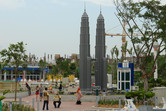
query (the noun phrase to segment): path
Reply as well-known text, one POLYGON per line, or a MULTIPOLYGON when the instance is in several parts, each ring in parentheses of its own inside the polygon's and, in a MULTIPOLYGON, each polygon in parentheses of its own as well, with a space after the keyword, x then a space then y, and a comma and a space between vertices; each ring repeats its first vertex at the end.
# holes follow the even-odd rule
MULTIPOLYGON (((82 105, 76 105, 75 102, 72 102, 62 101, 61 106, 60 108, 54 108, 53 103, 53 101, 49 101, 49 111, 78 111, 89 110, 93 108, 91 107, 95 105, 95 102, 82 102, 82 105)), ((27 101, 30 103, 28 104, 32 106, 32 98, 34 98, 37 96, 33 95, 31 96, 30 96, 22 98, 22 101, 27 101)), ((39 106, 40 110, 38 111, 44 111, 42 110, 43 104, 43 102, 40 102, 39 106)), ((3 102, 6 101, 15 100, 13 99, 7 99, 3 100, 3 102)), ((35 102, 35 109, 37 109, 37 102, 35 102)), ((62 96, 63 98, 63 95, 62 96)))

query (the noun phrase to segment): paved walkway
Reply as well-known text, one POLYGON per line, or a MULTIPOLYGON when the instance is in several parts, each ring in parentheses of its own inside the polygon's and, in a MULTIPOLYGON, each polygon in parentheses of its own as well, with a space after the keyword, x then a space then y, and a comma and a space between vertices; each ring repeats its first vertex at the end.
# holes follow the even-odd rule
MULTIPOLYGON (((95 106, 95 102, 82 102, 82 104, 80 105, 76 105, 75 102, 72 102, 62 101, 61 106, 60 108, 54 108, 53 103, 53 101, 49 101, 49 111, 84 111, 84 110, 88 111, 88 110, 90 111, 92 108, 92 106, 95 106)), ((32 98, 34 98, 37 96, 33 95, 31 96, 30 96, 22 98, 22 101, 27 101, 30 103, 28 104, 32 106, 32 98)), ((39 106, 40 110, 38 111, 42 111, 43 103, 44 102, 40 102, 39 106)), ((11 101, 15 99, 5 99, 4 98, 3 103, 4 101, 8 101, 12 100, 11 101)), ((35 102, 35 109, 37 109, 37 102, 35 102)), ((18 102, 18 99, 17 100, 18 102)))

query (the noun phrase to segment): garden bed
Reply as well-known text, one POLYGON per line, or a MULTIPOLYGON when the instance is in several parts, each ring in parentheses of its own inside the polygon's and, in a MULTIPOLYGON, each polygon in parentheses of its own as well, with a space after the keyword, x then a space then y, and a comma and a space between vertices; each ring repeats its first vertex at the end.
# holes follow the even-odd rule
MULTIPOLYGON (((12 111, 35 111, 35 109, 30 106, 26 106, 17 104, 12 104, 12 111)), ((9 104, 3 104, 3 111, 9 111, 9 104)))
MULTIPOLYGON (((108 108, 119 108, 119 104, 113 105, 106 105, 100 104, 96 107, 108 108)), ((125 105, 121 105, 121 108, 125 107, 123 106, 125 105)))

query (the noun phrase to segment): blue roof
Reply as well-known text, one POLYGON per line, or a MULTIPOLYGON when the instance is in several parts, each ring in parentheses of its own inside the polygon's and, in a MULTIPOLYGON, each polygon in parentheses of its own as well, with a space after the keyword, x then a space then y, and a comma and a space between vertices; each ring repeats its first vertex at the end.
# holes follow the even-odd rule
POLYGON ((117 68, 126 69, 131 69, 128 67, 119 67, 117 68))
MULTIPOLYGON (((41 68, 33 67, 29 67, 25 68, 27 70, 39 70, 41 68)), ((14 70, 14 67, 5 67, 1 70, 14 70)), ((24 69, 23 67, 19 67, 18 70, 24 70, 24 69)), ((45 68, 46 70, 48 69, 46 68, 45 68)))

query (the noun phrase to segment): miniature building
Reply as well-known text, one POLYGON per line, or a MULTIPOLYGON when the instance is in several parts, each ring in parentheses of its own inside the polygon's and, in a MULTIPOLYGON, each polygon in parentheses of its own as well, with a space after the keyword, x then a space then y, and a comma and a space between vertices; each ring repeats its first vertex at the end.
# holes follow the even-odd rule
POLYGON ((100 86, 101 88, 101 90, 107 90, 107 60, 106 56, 105 41, 105 29, 104 18, 101 12, 100 11, 100 15, 98 17, 97 22, 96 35, 96 39, 95 54, 95 60, 96 58, 95 65, 95 84, 96 86, 100 86))
POLYGON ((117 76, 117 90, 131 90, 131 87, 134 86, 134 64, 132 63, 130 63, 126 60, 125 59, 123 63, 119 63, 118 65, 117 76))
MULTIPOLYGON (((44 72, 42 76, 42 74, 39 66, 28 66, 28 67, 24 69, 25 68, 19 67, 18 70, 18 78, 22 78, 23 80, 23 78, 27 80, 39 80, 44 79, 44 74, 47 73, 48 69, 46 68, 43 69, 43 73, 44 72), (24 72, 25 70, 25 75, 23 74, 24 72)), ((15 79, 15 72, 13 67, 4 67, 2 70, 2 74, 0 74, 0 79, 3 80, 11 80, 15 79)))
POLYGON ((80 35, 80 51, 79 49, 80 55, 79 67, 80 69, 80 79, 79 77, 80 83, 80 89, 83 91, 90 91, 91 89, 91 64, 90 49, 90 41, 89 26, 89 18, 86 12, 86 10, 84 10, 84 12, 81 18, 81 22, 80 35))

